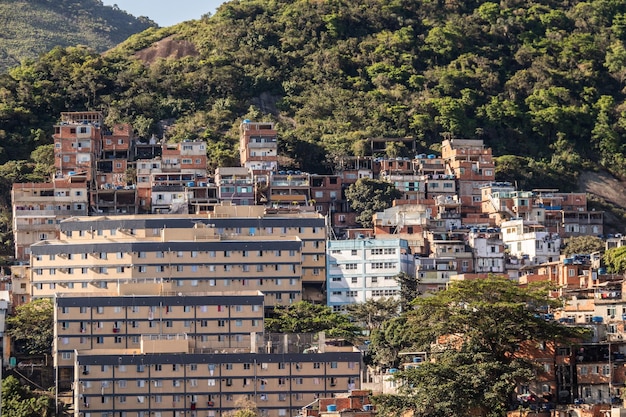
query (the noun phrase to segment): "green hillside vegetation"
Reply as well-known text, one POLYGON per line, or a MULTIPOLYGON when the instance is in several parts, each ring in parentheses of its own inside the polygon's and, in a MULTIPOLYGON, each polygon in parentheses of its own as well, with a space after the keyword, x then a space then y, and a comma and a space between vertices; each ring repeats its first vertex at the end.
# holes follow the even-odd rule
POLYGON ((87 45, 100 53, 109 49, 123 41, 133 34, 157 25, 145 17, 136 18, 123 11, 113 7, 103 5, 102 0, 1 0, 0 5, 0 24, 2 31, 0 38, 0 72, 4 72, 9 68, 18 65, 25 59, 33 59, 57 46, 87 45))
POLYGON ((580 169, 605 168, 618 177, 625 177, 626 110, 624 90, 626 78, 626 3, 615 0, 561 1, 480 1, 376 0, 280 1, 242 0, 221 5, 216 14, 166 29, 150 29, 133 37, 103 56, 83 47, 56 48, 36 61, 26 62, 0 78, 0 163, 28 159, 33 148, 50 142, 51 124, 62 110, 104 110, 107 122, 131 121, 143 137, 160 130, 162 119, 173 125, 166 133, 171 140, 204 139, 209 142, 209 157, 213 166, 237 164, 237 127, 242 118, 276 120, 280 129, 281 152, 287 165, 311 172, 329 172, 338 156, 362 152, 361 140, 370 137, 415 137, 419 152, 431 152, 446 137, 481 138, 497 155, 499 180, 516 180, 519 188, 544 187, 572 191, 580 169), (177 59, 158 59, 148 66, 139 61, 134 54, 165 39, 186 40, 194 45, 196 54, 177 59))

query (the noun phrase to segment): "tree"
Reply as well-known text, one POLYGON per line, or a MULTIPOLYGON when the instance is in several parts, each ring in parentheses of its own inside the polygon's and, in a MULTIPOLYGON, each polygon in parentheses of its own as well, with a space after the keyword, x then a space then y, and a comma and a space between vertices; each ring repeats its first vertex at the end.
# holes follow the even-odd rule
POLYGON ((418 286, 419 282, 417 278, 408 274, 404 272, 400 272, 394 277, 396 281, 400 284, 400 305, 403 312, 408 310, 411 303, 415 298, 419 296, 419 290, 418 286))
POLYGON ((46 395, 38 395, 32 392, 28 386, 24 386, 18 379, 11 375, 2 380, 2 417, 44 417, 53 415, 55 410, 53 397, 46 395))
POLYGON ((606 266, 609 273, 622 273, 626 271, 626 245, 621 247, 613 248, 609 249, 604 253, 603 257, 603 261, 606 266))
POLYGON ((39 145, 30 155, 31 160, 35 163, 33 174, 33 180, 46 181, 50 181, 51 177, 55 170, 54 161, 54 144, 39 145))
POLYGON ((401 156, 405 156, 407 151, 404 143, 395 141, 388 141, 385 147, 385 152, 388 157, 393 159, 401 156))
POLYGON ((258 417, 260 413, 257 407, 256 403, 250 400, 245 400, 239 401, 236 404, 237 409, 223 413, 225 417, 258 417))
POLYGON ((576 254, 590 254, 594 252, 600 252, 604 251, 605 245, 602 239, 595 236, 577 236, 564 239, 565 248, 560 252, 567 257, 576 254))
POLYGON ((399 302, 395 299, 391 297, 390 298, 383 297, 379 298, 369 298, 363 303, 352 304, 347 306, 348 315, 354 323, 358 323, 371 332, 372 330, 380 328, 385 321, 397 316, 399 306, 399 302))
POLYGON ((53 305, 51 299, 36 299, 26 304, 18 306, 14 315, 7 318, 7 332, 22 352, 31 355, 46 355, 51 353, 51 347, 53 339, 53 305))
POLYGON ((274 307, 274 313, 273 317, 266 319, 266 331, 277 333, 308 333, 325 332, 327 336, 344 338, 348 340, 354 340, 362 329, 350 322, 349 317, 341 313, 333 312, 330 307, 323 305, 315 304, 305 301, 301 301, 286 307, 278 306, 274 307))
POLYGON ((376 397, 380 413, 398 415, 404 410, 412 410, 415 416, 500 416, 506 413, 508 402, 517 384, 525 382, 534 377, 533 366, 520 346, 549 341, 566 341, 570 338, 580 337, 585 334, 580 330, 564 326, 556 321, 547 321, 539 314, 553 303, 548 298, 548 285, 544 284, 523 288, 506 278, 492 276, 486 279, 453 282, 448 289, 435 294, 431 297, 415 299, 414 308, 403 315, 404 320, 397 320, 395 333, 401 333, 402 328, 411 334, 411 339, 401 338, 397 341, 382 340, 395 349, 414 349, 428 352, 431 360, 417 367, 397 373, 397 378, 403 382, 400 395, 376 397))
POLYGON ((356 220, 364 227, 371 227, 373 214, 383 210, 391 206, 394 199, 400 198, 402 193, 398 190, 389 182, 367 178, 360 178, 346 190, 346 197, 349 202, 351 207, 358 213, 356 220))

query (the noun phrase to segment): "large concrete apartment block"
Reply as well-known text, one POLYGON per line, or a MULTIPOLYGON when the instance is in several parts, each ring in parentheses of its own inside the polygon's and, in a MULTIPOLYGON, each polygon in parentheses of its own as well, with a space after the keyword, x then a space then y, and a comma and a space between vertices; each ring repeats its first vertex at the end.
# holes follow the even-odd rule
POLYGON ((178 294, 163 284, 120 285, 117 291, 106 294, 58 294, 54 299, 55 328, 53 350, 59 397, 65 388, 73 390, 73 395, 64 399, 72 403, 75 416, 112 414, 130 416, 181 416, 187 413, 197 416, 217 416, 240 407, 243 401, 253 402, 265 417, 281 417, 297 414, 297 410, 321 397, 329 397, 360 387, 361 353, 343 340, 327 340, 323 334, 307 334, 289 335, 263 333, 264 295, 258 292, 178 294))
POLYGON ((124 282, 170 282, 179 292, 258 290, 265 292, 267 306, 286 305, 302 300, 304 291, 309 299, 320 301, 322 288, 325 278, 325 251, 326 237, 325 220, 321 215, 313 213, 285 214, 266 214, 263 207, 218 206, 212 215, 163 215, 79 217, 62 222, 60 239, 40 242, 31 246, 34 255, 29 266, 31 292, 34 297, 50 297, 58 291, 104 293, 124 282))
POLYGON ((68 387, 72 381, 75 351, 89 350, 128 349, 139 351, 141 347, 141 337, 147 335, 185 335, 189 345, 196 353, 222 351, 233 352, 237 349, 247 350, 251 344, 251 333, 263 333, 264 295, 258 291, 226 292, 199 292, 192 294, 178 294, 165 284, 134 284, 121 286, 115 291, 100 294, 84 293, 71 294, 63 293, 55 295, 53 357, 55 366, 58 370, 58 379, 61 387, 68 387))
POLYGON ((264 417, 283 417, 296 415, 300 409, 321 397, 331 397, 360 386, 361 353, 350 350, 312 353, 267 353, 263 352, 202 354, 188 353, 183 350, 178 351, 128 352, 86 351, 78 352, 75 364, 75 415, 82 413, 110 413, 135 417, 154 415, 167 416, 181 416, 186 415, 216 417, 239 408, 245 403, 254 403, 264 417))

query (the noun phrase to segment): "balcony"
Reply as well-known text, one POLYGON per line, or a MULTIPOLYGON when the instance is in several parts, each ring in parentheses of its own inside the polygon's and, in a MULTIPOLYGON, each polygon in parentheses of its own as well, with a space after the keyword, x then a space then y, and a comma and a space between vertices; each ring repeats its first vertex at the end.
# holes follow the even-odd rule
MULTIPOLYGON (((52 218, 58 216, 65 216, 69 217, 76 216, 83 216, 87 214, 87 210, 64 210, 60 209, 42 210, 28 210, 24 208, 20 209, 18 206, 16 209, 16 218, 52 218)), ((86 205, 86 202, 83 203, 86 205)))

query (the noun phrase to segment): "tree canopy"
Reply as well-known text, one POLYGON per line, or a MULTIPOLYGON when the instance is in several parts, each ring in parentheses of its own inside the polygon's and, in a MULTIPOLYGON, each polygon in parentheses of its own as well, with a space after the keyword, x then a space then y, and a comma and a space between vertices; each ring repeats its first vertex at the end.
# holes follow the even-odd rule
POLYGON ((353 304, 347 306, 347 313, 353 322, 360 325, 365 329, 369 331, 380 328, 387 320, 397 316, 399 308, 399 302, 391 297, 383 297, 379 298, 368 298, 365 302, 353 304))
POLYGON ((26 59, 34 59, 58 45, 71 46, 80 44, 87 45, 100 52, 107 50, 134 34, 157 25, 145 17, 135 17, 115 7, 104 6, 101 0, 19 0, 7 2, 0 2, 0 15, 4 17, 3 24, 3 36, 0 40, 0 72, 4 72, 9 68, 18 65, 26 59))
POLYGON ((2 417, 44 417, 53 415, 55 411, 55 402, 52 396, 44 394, 37 394, 30 390, 29 386, 24 386, 18 379, 11 375, 9 375, 2 380, 2 417))
POLYGON ((371 227, 373 214, 377 212, 382 211, 392 205, 394 199, 401 197, 401 192, 396 189, 394 185, 386 181, 367 178, 360 178, 355 183, 350 185, 346 191, 346 197, 350 204, 351 208, 358 213, 356 219, 363 227, 371 227))
POLYGON ((618 247, 609 249, 604 253, 603 258, 603 262, 607 267, 607 271, 610 273, 621 273, 626 272, 626 246, 621 246, 623 247, 618 247))
POLYGON ((418 416, 468 416, 472 415, 497 416, 503 415, 516 384, 530 380, 534 375, 532 363, 518 351, 523 344, 558 340, 562 341, 583 335, 579 331, 545 319, 541 315, 552 303, 547 299, 547 286, 524 288, 505 278, 491 277, 487 279, 453 282, 448 289, 425 298, 419 298, 414 301, 415 308, 388 323, 372 341, 374 355, 389 354, 389 349, 427 352, 430 360, 417 367, 399 372, 398 377, 403 386, 399 396, 382 396, 377 399, 383 413, 398 415, 410 408, 418 416))
POLYGON ((273 317, 266 319, 265 324, 267 332, 282 333, 310 333, 325 332, 327 336, 344 338, 348 340, 354 340, 360 333, 361 329, 357 326, 351 323, 347 315, 341 313, 333 312, 331 307, 323 305, 315 304, 305 301, 301 301, 285 307, 279 306, 274 307, 273 317))
MULTIPOLYGON (((214 149, 209 153, 225 160, 236 154, 236 126, 252 106, 263 116, 270 115, 279 121, 282 155, 293 157, 293 165, 310 172, 327 171, 326 155, 363 153, 356 144, 373 137, 415 137, 420 151, 427 151, 444 136, 484 139, 497 156, 519 156, 527 172, 519 174, 535 185, 575 185, 576 172, 593 160, 617 175, 626 172, 624 145, 625 56, 623 22, 626 4, 601 0, 508 3, 504 2, 451 2, 440 8, 437 3, 415 0, 401 2, 374 0, 364 2, 254 1, 224 3, 213 16, 163 29, 152 28, 133 36, 103 56, 85 47, 55 48, 38 59, 22 63, 0 78, 1 104, 0 111, 0 162, 27 158, 35 146, 32 132, 42 129, 50 140, 51 124, 61 111, 107 109, 106 122, 131 121, 142 136, 158 131, 161 121, 168 120, 170 137, 175 140, 205 138, 214 149), (181 48, 179 58, 146 58, 145 65, 136 58, 159 41, 181 48)), ((400 155, 408 151, 390 141, 388 155, 400 155)), ((36 1, 30 7, 50 8, 54 2, 36 1)), ((76 6, 77 0, 63 0, 62 4, 76 6)), ((96 7, 96 1, 79 3, 96 7)), ((501 159, 511 167, 516 161, 501 159)))
POLYGON ((16 307, 15 314, 7 318, 7 332, 12 339, 19 351, 31 355, 46 355, 51 353, 53 337, 53 305, 51 300, 46 298, 41 298, 16 307))
POLYGON ((574 237, 566 238, 564 241, 564 247, 560 254, 567 256, 566 257, 577 254, 590 254, 596 252, 603 252, 605 248, 605 244, 603 240, 596 236, 576 236, 574 237))

